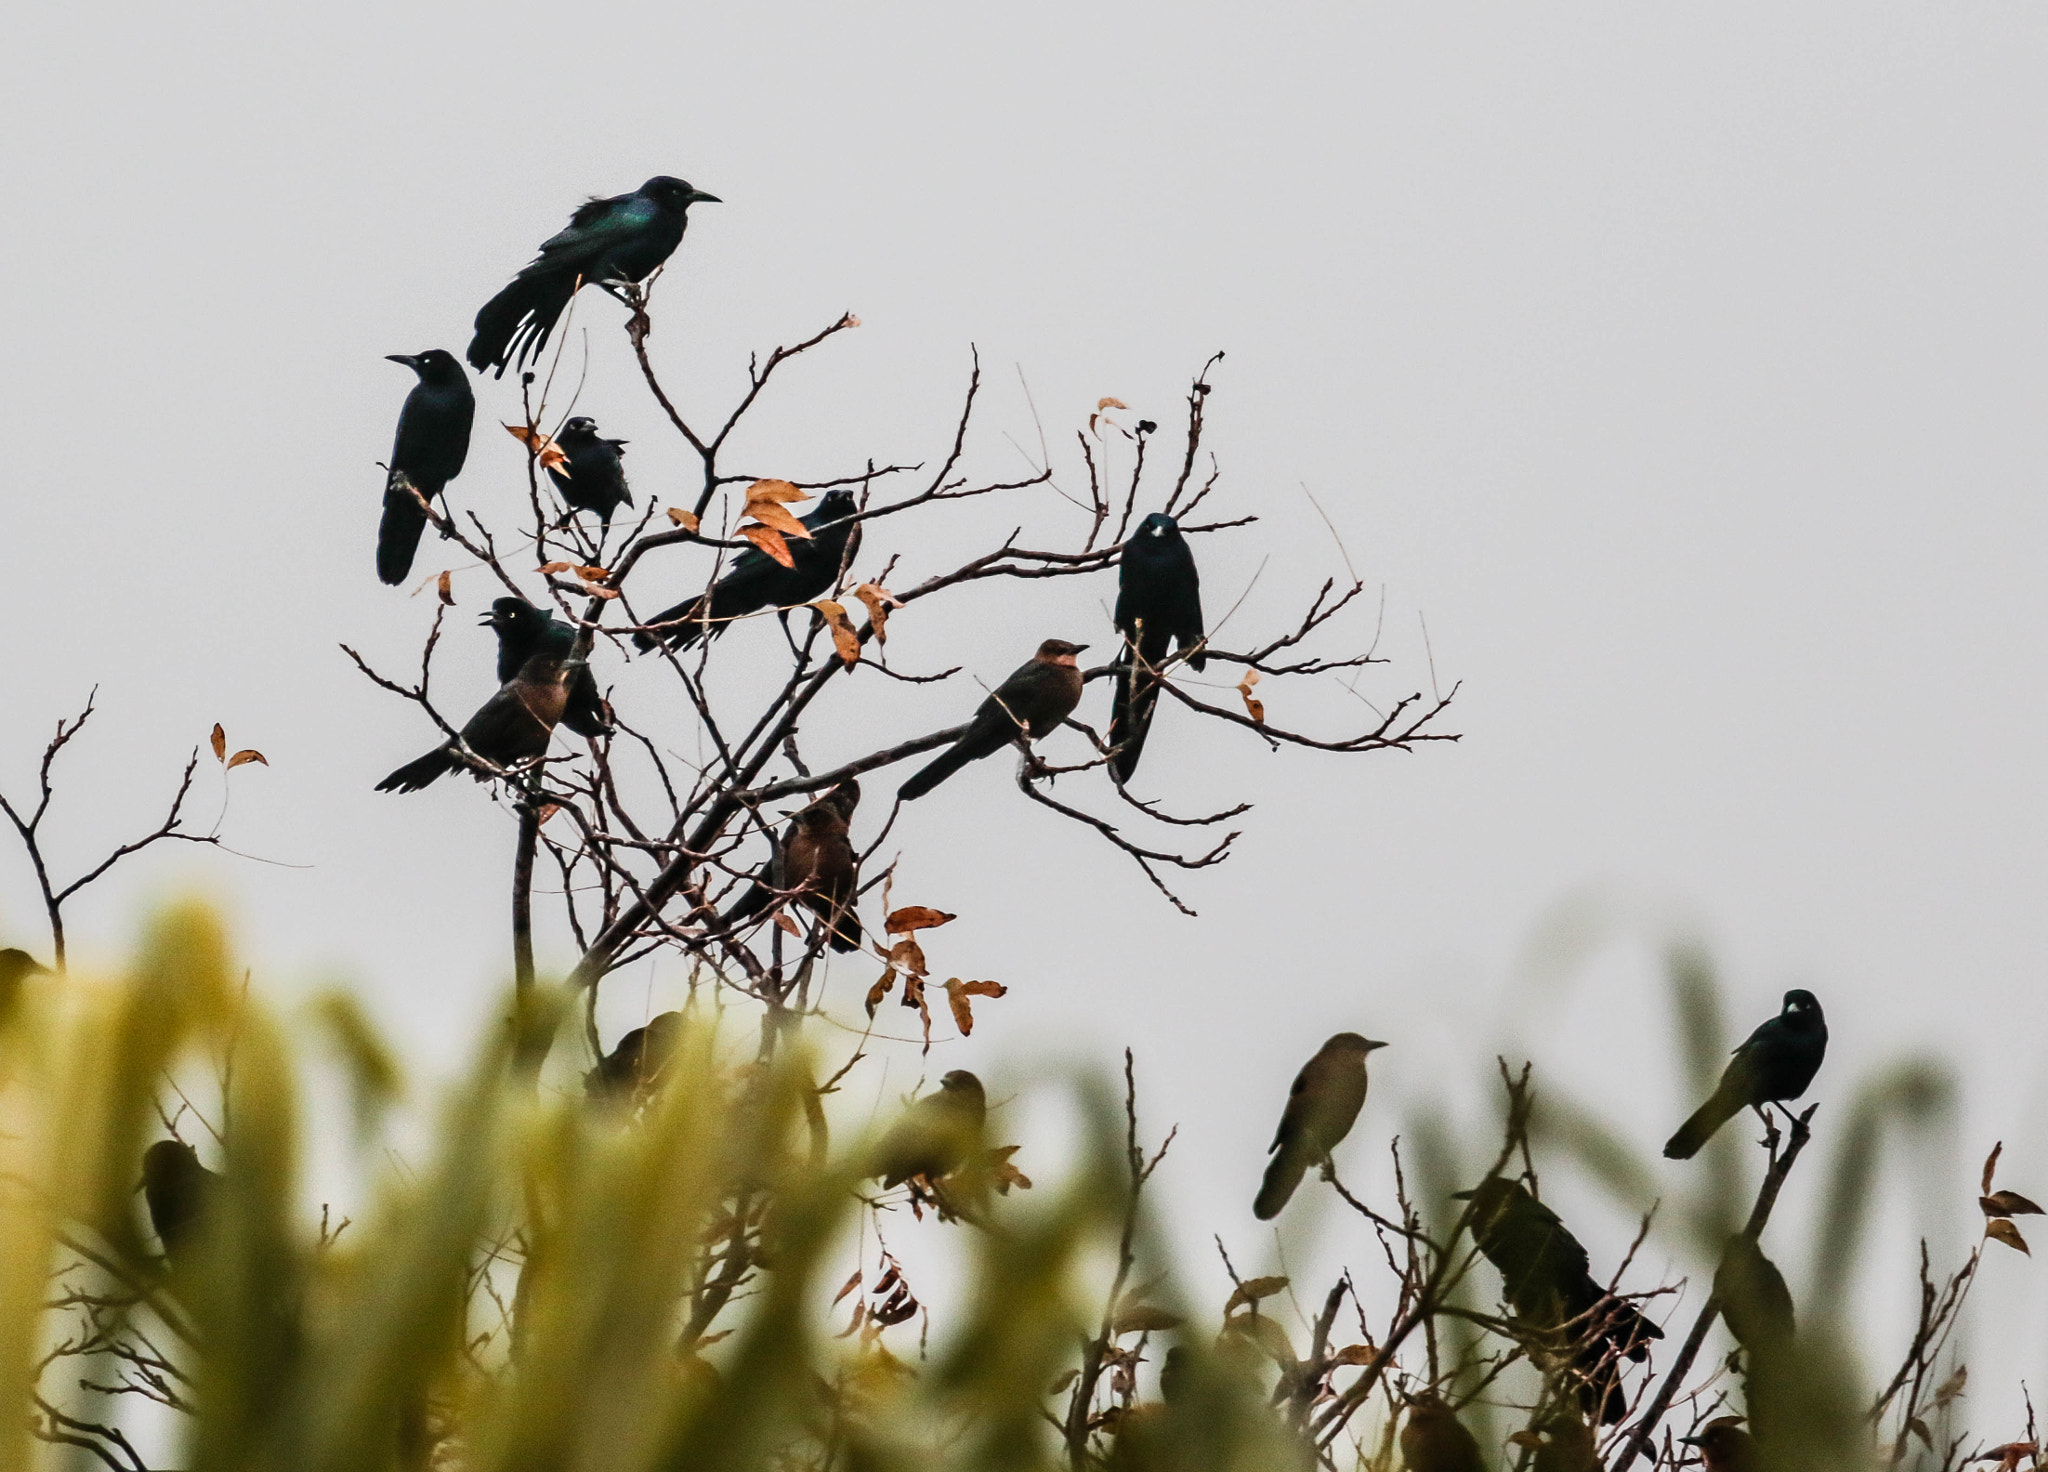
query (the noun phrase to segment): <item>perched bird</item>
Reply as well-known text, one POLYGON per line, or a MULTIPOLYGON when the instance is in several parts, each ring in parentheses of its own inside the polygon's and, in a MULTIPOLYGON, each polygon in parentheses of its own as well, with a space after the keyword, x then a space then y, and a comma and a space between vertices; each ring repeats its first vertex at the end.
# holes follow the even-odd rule
POLYGON ((415 355, 389 355, 389 360, 409 366, 419 378, 402 405, 389 464, 377 548, 377 567, 381 581, 397 585, 407 576, 428 517, 417 496, 430 501, 463 469, 470 441, 475 405, 473 391, 461 363, 447 350, 434 349, 415 355))
POLYGON ((1176 1403, 1184 1398, 1190 1373, 1187 1349, 1177 1344, 1169 1347, 1159 1370, 1158 1381, 1161 1399, 1168 1404, 1176 1403))
POLYGON ((626 1033, 610 1053, 604 1056, 585 1076, 586 1097, 594 1101, 629 1102, 654 1083, 671 1056, 682 1031, 683 1014, 672 1011, 658 1015, 626 1033))
POLYGON ((43 966, 25 951, 13 947, 0 949, 0 994, 9 993, 29 975, 49 973, 49 968, 43 966))
POLYGON ((851 491, 829 491, 814 511, 799 519, 812 536, 785 539, 794 565, 786 567, 755 546, 742 552, 708 592, 670 607, 647 622, 650 630, 635 635, 635 644, 643 651, 650 651, 660 642, 686 649, 708 632, 715 637, 729 621, 769 608, 789 608, 814 600, 830 589, 858 548, 857 502, 851 491))
MULTIPOLYGON (((496 599, 482 622, 493 629, 498 639, 497 677, 502 685, 512 681, 531 656, 545 652, 567 660, 573 655, 577 629, 522 598, 507 596, 496 599)), ((569 677, 567 702, 560 724, 585 738, 611 734, 610 713, 586 660, 576 665, 569 677)))
POLYGON ((978 1150, 986 1118, 986 1098, 982 1082, 971 1072, 955 1069, 942 1076, 940 1089, 915 1101, 881 1141, 873 1173, 889 1188, 917 1176, 932 1183, 950 1174, 978 1150))
POLYGON ((553 439, 566 456, 565 465, 548 467, 548 474, 568 508, 558 524, 565 527, 580 510, 598 513, 604 531, 608 533, 613 514, 620 505, 633 506, 622 467, 622 453, 627 440, 600 437, 595 421, 582 415, 569 419, 553 439))
POLYGON ((719 200, 677 178, 656 175, 631 194, 589 200, 575 210, 567 227, 543 243, 538 256, 478 312, 467 360, 480 372, 494 370, 499 377, 515 362, 521 366, 540 351, 578 287, 589 283, 638 282, 667 260, 682 240, 689 205, 719 200))
POLYGON ((1568 1332, 1576 1345, 1571 1358, 1580 1378, 1580 1401, 1588 1414, 1598 1413, 1603 1423, 1617 1422, 1627 1410, 1614 1361, 1622 1357, 1639 1363, 1648 1357, 1648 1341, 1663 1337, 1662 1330, 1626 1301, 1608 1300, 1605 1288, 1591 1276, 1588 1253, 1557 1216, 1517 1181, 1492 1176, 1475 1189, 1453 1195, 1471 1201, 1474 1242, 1503 1277, 1505 1295, 1518 1320, 1540 1333, 1568 1332))
POLYGON ((1513 1439, 1520 1444, 1533 1446, 1534 1454, 1530 1464, 1532 1472, 1603 1472, 1597 1449, 1597 1440, 1589 1426, 1568 1403, 1557 1403, 1538 1424, 1540 1436, 1533 1431, 1519 1433, 1513 1439))
POLYGON ((1410 1472, 1485 1472, 1485 1462, 1477 1441, 1442 1398, 1430 1391, 1411 1399, 1399 1440, 1403 1465, 1410 1472))
POLYGON ((1256 1218, 1270 1220, 1287 1204, 1309 1166, 1326 1160, 1350 1131, 1367 1095, 1367 1054, 1386 1045, 1349 1031, 1332 1036, 1295 1077, 1269 1152, 1271 1156, 1253 1208, 1256 1218))
POLYGON ((1756 1441, 1740 1423, 1741 1417, 1724 1416, 1708 1421, 1698 1433, 1679 1438, 1682 1443, 1697 1447, 1701 1454, 1701 1462, 1708 1472, 1759 1472, 1761 1462, 1756 1441))
POLYGON ((143 1153, 141 1186, 150 1221, 167 1257, 177 1260, 197 1239, 203 1219, 220 1189, 221 1176, 203 1166, 193 1148, 179 1140, 169 1139, 154 1143, 143 1153))
POLYGON ((1690 1159, 1722 1125, 1746 1107, 1761 1110, 1762 1104, 1797 1099, 1809 1087, 1823 1062, 1828 1034, 1821 1007, 1811 992, 1796 988, 1785 993, 1781 1014, 1762 1023, 1735 1051, 1712 1096, 1685 1121, 1664 1147, 1665 1158, 1690 1159))
POLYGON ((966 731, 935 759, 910 777, 899 789, 899 798, 908 801, 923 796, 971 761, 987 757, 1024 735, 1035 741, 1050 733, 1076 708, 1084 685, 1075 656, 1088 646, 1050 638, 1042 643, 1032 659, 1014 671, 977 709, 966 731))
POLYGON ((1191 552, 1173 517, 1153 512, 1123 546, 1114 621, 1124 640, 1117 664, 1116 689, 1110 729, 1111 767, 1119 782, 1127 782, 1136 770, 1158 697, 1158 671, 1173 644, 1188 655, 1189 666, 1201 671, 1206 658, 1198 573, 1191 552))
POLYGON ((1794 1303, 1781 1272, 1746 1233, 1736 1233, 1728 1239, 1714 1278, 1714 1294, 1731 1335, 1748 1350, 1768 1352, 1786 1345, 1794 1337, 1796 1326, 1794 1303))
MULTIPOLYGON (((551 652, 535 653, 471 718, 460 733, 462 743, 476 755, 500 767, 510 767, 543 755, 567 705, 568 683, 576 663, 551 652)), ((376 786, 378 791, 417 791, 464 764, 454 743, 445 743, 390 774, 376 786)), ((474 771, 477 781, 485 781, 487 773, 474 771)))
POLYGON ((780 837, 772 857, 743 896, 722 919, 727 928, 770 910, 781 896, 800 890, 799 901, 817 915, 827 931, 831 948, 841 954, 858 951, 864 938, 861 923, 853 908, 858 886, 857 860, 849 835, 849 821, 861 797, 858 782, 847 780, 799 811, 780 837))

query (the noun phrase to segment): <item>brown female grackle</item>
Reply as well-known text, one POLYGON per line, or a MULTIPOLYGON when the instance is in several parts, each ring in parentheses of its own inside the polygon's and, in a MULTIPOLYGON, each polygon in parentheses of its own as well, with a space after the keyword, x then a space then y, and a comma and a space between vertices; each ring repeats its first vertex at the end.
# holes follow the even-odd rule
MULTIPOLYGON (((461 730, 461 740, 474 754, 500 767, 509 767, 545 755, 554 727, 561 719, 568 702, 569 681, 582 662, 565 660, 560 654, 544 650, 529 657, 518 673, 484 704, 461 730)), ((393 772, 377 785, 377 791, 417 791, 463 764, 454 743, 445 743, 393 772)), ((479 770, 473 773, 479 782, 489 774, 479 770)))
POLYGON ((873 1175, 880 1177, 887 1188, 919 1176, 932 1183, 951 1173, 979 1149, 986 1118, 986 1092, 977 1076, 965 1070, 953 1070, 942 1076, 940 1089, 919 1099, 910 1106, 879 1144, 873 1175))
POLYGON ((829 944, 836 953, 850 953, 859 949, 863 938, 861 923, 853 908, 858 886, 857 862, 847 826, 861 794, 858 783, 849 779, 798 812, 777 843, 775 853, 740 900, 722 918, 727 928, 768 911, 781 895, 800 890, 799 901, 815 913, 829 929, 829 944))
POLYGON ((1366 1055, 1386 1044, 1349 1032, 1333 1035, 1297 1074, 1269 1151, 1272 1155, 1254 1205, 1255 1217, 1270 1220, 1287 1204, 1309 1166, 1326 1160, 1351 1129, 1367 1095, 1366 1055))
POLYGON ((1050 638, 1042 643, 1032 659, 1014 671, 977 709, 967 730, 933 761, 911 776, 899 790, 899 797, 908 802, 926 794, 968 763, 989 756, 1024 735, 1036 741, 1052 731, 1073 711, 1079 701, 1084 683, 1075 656, 1088 646, 1050 638))
POLYGON ((1411 1399, 1399 1440, 1403 1465, 1410 1472, 1484 1472, 1485 1464, 1478 1442, 1443 1399, 1433 1392, 1426 1392, 1411 1399))

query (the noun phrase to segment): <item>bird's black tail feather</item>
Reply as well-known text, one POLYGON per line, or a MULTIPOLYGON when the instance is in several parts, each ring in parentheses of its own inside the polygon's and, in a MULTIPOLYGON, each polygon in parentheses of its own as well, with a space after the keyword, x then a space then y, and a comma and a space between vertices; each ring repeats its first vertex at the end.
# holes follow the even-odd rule
POLYGON ((469 362, 479 373, 494 370, 499 378, 515 360, 521 364, 540 352, 578 285, 578 277, 564 278, 552 271, 529 275, 522 272, 479 310, 475 320, 475 332, 466 354, 469 362))
MULTIPOLYGON (((393 585, 402 582, 409 573, 427 521, 427 516, 412 488, 413 482, 395 473, 387 483, 377 543, 377 570, 382 583, 393 585)), ((424 487, 419 494, 431 495, 424 487)))
POLYGON ((961 741, 944 751, 934 760, 914 774, 899 788, 898 797, 905 801, 914 800, 928 793, 973 759, 973 754, 967 747, 966 742, 961 741))
POLYGON ((1308 1161, 1305 1152, 1283 1146, 1273 1154, 1267 1166, 1254 1206, 1254 1216, 1261 1220, 1270 1220, 1284 1208, 1304 1176, 1308 1161))
POLYGON ((1721 1126, 1741 1110, 1743 1102, 1740 1098, 1717 1091, 1681 1125, 1664 1147, 1663 1153, 1666 1158, 1680 1160, 1691 1159, 1721 1126))
POLYGON ((1116 753, 1110 764, 1118 782, 1127 783, 1136 771, 1158 700, 1160 682, 1156 670, 1170 648, 1168 638, 1145 636, 1135 651, 1127 640, 1118 660, 1109 741, 1116 753))
POLYGON ((661 612, 648 621, 649 626, 669 624, 675 625, 658 633, 640 632, 633 637, 636 647, 643 652, 651 652, 662 642, 678 650, 690 648, 705 632, 701 598, 692 598, 661 612))
POLYGON ((396 770, 378 784, 376 790, 409 792, 420 790, 460 765, 453 754, 446 746, 438 747, 421 757, 396 770))

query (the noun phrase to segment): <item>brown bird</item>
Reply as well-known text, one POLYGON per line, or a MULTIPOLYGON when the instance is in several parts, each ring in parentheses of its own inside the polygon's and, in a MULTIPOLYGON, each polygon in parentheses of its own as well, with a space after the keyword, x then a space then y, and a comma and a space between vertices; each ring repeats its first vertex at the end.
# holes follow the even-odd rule
POLYGON ((1034 741, 1042 738, 1061 724, 1078 704, 1084 683, 1075 656, 1088 646, 1051 638, 1042 643, 1033 658, 1013 672, 977 709, 966 731, 944 752, 912 776, 899 788, 899 797, 906 801, 921 797, 970 762, 990 756, 1023 735, 1034 741))
POLYGON ((151 1224, 168 1258, 176 1261, 186 1254, 196 1241, 205 1216, 220 1189, 221 1177, 201 1164, 193 1147, 173 1139, 155 1142, 144 1152, 141 1187, 151 1224))
POLYGON ((1411 1399, 1399 1442, 1403 1463, 1409 1472, 1484 1472, 1485 1464, 1478 1442, 1441 1397, 1430 1391, 1411 1399))
POLYGON ((1348 1031, 1332 1036, 1297 1074, 1269 1151, 1271 1157, 1253 1207, 1256 1218, 1270 1220, 1286 1205, 1309 1167, 1323 1162, 1350 1132, 1367 1094, 1366 1056, 1385 1044, 1348 1031))
POLYGON ((586 1097, 594 1101, 630 1102, 657 1080, 670 1059, 682 1030, 683 1014, 672 1011, 658 1015, 626 1033, 610 1053, 604 1056, 585 1076, 586 1097))
MULTIPOLYGON (((555 726, 567 709, 571 676, 583 664, 550 649, 532 654, 519 669, 467 722, 460 733, 462 743, 478 756, 504 769, 545 755, 555 726)), ((445 743, 395 771, 376 786, 378 791, 416 791, 463 765, 454 743, 445 743)), ((485 771, 472 771, 478 781, 487 780, 485 771)))
POLYGON ((1531 1472, 1602 1472, 1595 1437, 1591 1429, 1569 1404, 1559 1404, 1538 1423, 1544 1435, 1539 1437, 1532 1431, 1521 1432, 1511 1439, 1534 1448, 1531 1472))
POLYGON ((1783 1346, 1793 1338, 1796 1327, 1794 1303, 1781 1272, 1761 1251, 1759 1244, 1747 1235, 1739 1232, 1728 1239, 1714 1278, 1714 1293, 1731 1334, 1745 1349, 1769 1351, 1783 1346))
POLYGON ((850 780, 839 785, 796 814, 779 839, 774 853, 748 890, 722 919, 728 928, 771 909, 780 898, 798 890, 798 900, 817 915, 826 928, 833 951, 846 954, 860 949, 863 938, 861 923, 853 908, 858 889, 857 858, 849 837, 849 821, 861 797, 858 782, 850 780))
POLYGON ((958 1168, 979 1149, 986 1118, 986 1093, 980 1080, 971 1071, 953 1070, 943 1076, 939 1090, 915 1101, 884 1138, 877 1152, 875 1169, 870 1173, 882 1178, 885 1187, 893 1187, 916 1176, 934 1183, 958 1168))
POLYGON ((1722 1416, 1707 1422, 1698 1433, 1680 1438, 1681 1443, 1699 1448, 1703 1466, 1710 1472, 1758 1472, 1761 1465, 1756 1440, 1740 1424, 1742 1417, 1722 1416))

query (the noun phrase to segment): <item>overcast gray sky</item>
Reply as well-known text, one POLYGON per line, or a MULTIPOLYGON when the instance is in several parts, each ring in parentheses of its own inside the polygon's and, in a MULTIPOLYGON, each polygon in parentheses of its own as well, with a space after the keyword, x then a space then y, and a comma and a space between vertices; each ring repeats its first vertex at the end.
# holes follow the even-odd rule
MULTIPOLYGON (((658 299, 657 359, 706 412, 737 392, 747 355, 856 311, 866 325, 796 371, 746 447, 763 473, 808 476, 941 450, 975 343, 991 386, 973 466, 1009 474, 1035 437, 1018 367, 1057 443, 1107 394, 1171 425, 1189 374, 1222 347, 1212 422, 1226 509, 1265 518, 1251 533, 1199 547, 1212 609, 1260 575, 1238 626, 1260 632, 1343 563, 1302 494, 1314 490, 1387 613, 1374 699, 1430 688, 1420 615, 1463 742, 1404 755, 1318 759, 1161 716, 1142 775, 1154 791, 1258 804, 1231 863, 1185 884, 1200 920, 1176 917, 1122 859, 1021 802, 992 764, 954 782, 902 825, 902 897, 962 914, 932 945, 935 965, 1014 986, 942 1065, 994 1068, 1056 1042, 1139 1047, 1150 1119, 1183 1127, 1169 1179, 1191 1245, 1216 1227, 1256 1259, 1244 1204, 1291 1072, 1337 1026, 1388 1038, 1350 1168, 1376 1186, 1386 1135, 1435 1092, 1470 1094, 1511 1032, 1652 1152, 1681 1111, 1653 939, 1675 925, 1711 941, 1744 1028, 1796 983, 1823 997, 1835 1037, 1819 1098, 1905 1052, 1936 1052, 1968 1069, 1956 1148, 1973 1162, 2002 1136, 2012 1185, 2047 1190, 2042 620, 2048 309, 2048 13, 2017 5, 1316 6, 118 6, 30 8, 10 21, 4 244, 12 657, 21 675, 0 735, 0 783, 22 792, 48 725, 98 685, 102 712, 55 818, 80 858, 155 804, 215 720, 272 764, 235 773, 228 841, 284 867, 188 851, 155 854, 79 907, 80 952, 121 955, 143 902, 195 886, 225 902, 267 987, 351 978, 429 1071, 461 1056, 502 981, 508 819, 467 783, 387 798, 370 784, 429 742, 417 714, 365 684, 334 646, 406 667, 432 610, 371 572, 380 460, 409 378, 382 354, 464 344, 471 315, 579 199, 670 171, 713 191, 658 299), (1622 920, 1559 1015, 1516 1023, 1532 939, 1561 902, 1591 895, 1622 920)), ((976 591, 956 617, 892 625, 891 658, 1000 676, 1045 633, 1106 640, 1109 581, 976 591)), ((635 487, 673 501, 688 470, 627 368, 615 307, 593 303, 588 411, 628 438, 635 487)), ((2004 1375, 2048 1368, 2041 1271, 2008 1254, 1987 1269, 2004 1375)), ((515 394, 488 384, 458 502, 488 510, 516 499, 515 394)), ((955 684, 852 710, 841 756, 953 719, 975 695, 955 684)), ((989 509, 892 547, 919 576, 1015 523, 989 509)), ((488 640, 461 619, 446 645, 450 706, 488 690, 488 640)), ((37 936, 25 870, 0 857, 0 929, 37 936)), ((605 1006, 614 1030, 660 1004, 662 981, 618 980, 605 1006)), ((1345 704, 1267 689, 1276 716, 1347 720, 1345 704)), ((1926 1212, 1968 1208, 1964 1169, 1926 1212)), ((465 616, 489 593, 458 578, 465 616)))

